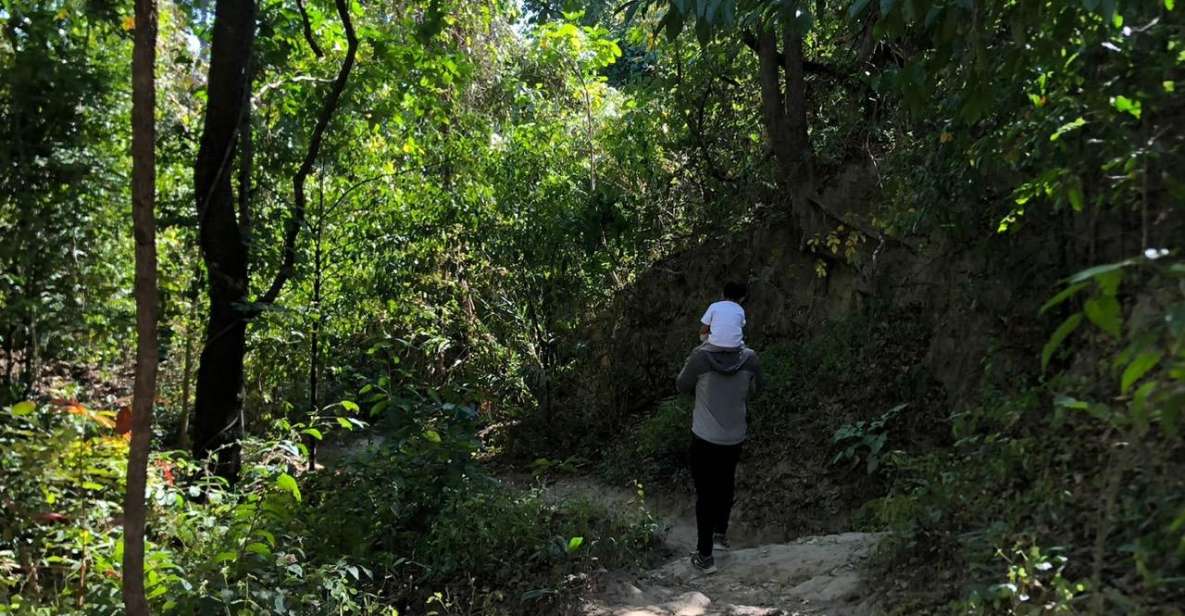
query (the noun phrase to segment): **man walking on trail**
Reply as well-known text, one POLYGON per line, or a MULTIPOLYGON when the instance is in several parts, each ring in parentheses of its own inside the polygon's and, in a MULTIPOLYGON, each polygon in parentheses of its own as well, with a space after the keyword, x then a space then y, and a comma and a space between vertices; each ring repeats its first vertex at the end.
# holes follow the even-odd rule
POLYGON ((705 573, 716 572, 713 552, 713 544, 728 549, 726 536, 729 518, 733 502, 735 470, 747 432, 747 402, 750 396, 760 390, 763 380, 756 352, 744 346, 722 347, 706 342, 692 351, 676 380, 676 387, 679 392, 694 395, 694 405, 690 464, 696 492, 697 549, 691 558, 693 567, 705 573))

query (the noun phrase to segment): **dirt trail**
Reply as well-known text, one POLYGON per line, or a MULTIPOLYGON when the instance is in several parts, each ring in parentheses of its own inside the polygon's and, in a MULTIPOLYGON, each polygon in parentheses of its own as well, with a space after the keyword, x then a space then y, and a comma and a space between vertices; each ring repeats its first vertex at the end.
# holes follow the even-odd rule
MULTIPOLYGON (((880 611, 866 584, 862 565, 881 536, 875 534, 851 533, 802 538, 789 543, 755 544, 753 535, 736 537, 732 550, 716 553, 718 573, 703 576, 690 567, 688 556, 695 543, 694 515, 690 498, 647 496, 646 506, 657 518, 672 556, 665 565, 642 573, 611 572, 603 589, 588 600, 583 611, 588 616, 786 616, 798 615, 871 616, 880 611)), ((640 506, 637 494, 584 479, 564 479, 545 487, 545 497, 559 499, 587 498, 616 507, 640 506)))
MULTIPOLYGON (((872 616, 882 611, 867 585, 862 565, 882 535, 865 533, 847 533, 800 538, 788 543, 769 542, 770 534, 745 526, 742 519, 735 520, 736 536, 729 537, 734 549, 715 553, 718 572, 706 576, 692 569, 688 560, 696 540, 693 498, 689 495, 645 494, 605 484, 589 478, 564 478, 541 486, 527 474, 501 474, 499 480, 522 487, 541 487, 543 498, 556 501, 585 499, 621 512, 644 507, 657 521, 670 556, 665 565, 641 572, 609 572, 599 591, 587 599, 582 612, 587 616, 872 616)), ((327 447, 323 458, 330 464, 333 459, 362 451, 381 437, 327 447)))

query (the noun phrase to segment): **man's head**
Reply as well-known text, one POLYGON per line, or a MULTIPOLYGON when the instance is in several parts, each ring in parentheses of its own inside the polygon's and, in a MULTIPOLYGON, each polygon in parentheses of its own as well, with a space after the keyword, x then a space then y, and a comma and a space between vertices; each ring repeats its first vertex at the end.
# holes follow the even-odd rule
POLYGON ((746 283, 734 281, 730 281, 725 284, 723 288, 723 295, 725 299, 735 302, 739 302, 744 299, 747 293, 746 283))

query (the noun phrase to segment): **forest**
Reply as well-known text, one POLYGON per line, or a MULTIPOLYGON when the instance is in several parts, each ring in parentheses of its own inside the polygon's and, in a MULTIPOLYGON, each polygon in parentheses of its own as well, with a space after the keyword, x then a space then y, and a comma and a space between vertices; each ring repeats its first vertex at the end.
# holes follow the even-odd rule
POLYGON ((775 616, 806 615, 1185 614, 1185 96, 1185 8, 1172 0, 0 0, 0 614, 775 616), (700 317, 728 283, 743 283, 744 344, 759 355, 762 386, 749 401, 726 545, 713 576, 696 569, 698 474, 687 463, 704 393, 678 394, 675 379, 699 342, 700 317))

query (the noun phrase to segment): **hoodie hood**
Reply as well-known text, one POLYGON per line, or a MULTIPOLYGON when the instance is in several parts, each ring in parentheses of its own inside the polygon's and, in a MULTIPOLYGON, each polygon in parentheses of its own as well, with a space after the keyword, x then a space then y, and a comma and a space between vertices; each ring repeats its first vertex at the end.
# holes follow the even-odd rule
POLYGON ((748 350, 745 346, 733 348, 720 347, 710 344, 703 344, 702 349, 706 351, 705 355, 712 371, 724 374, 733 374, 739 371, 747 360, 748 350))

